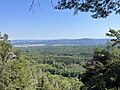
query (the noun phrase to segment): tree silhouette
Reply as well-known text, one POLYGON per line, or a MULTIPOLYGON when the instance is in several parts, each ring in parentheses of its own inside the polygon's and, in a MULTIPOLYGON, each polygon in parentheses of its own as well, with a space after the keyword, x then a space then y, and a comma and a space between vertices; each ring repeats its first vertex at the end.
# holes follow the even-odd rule
POLYGON ((111 14, 111 13, 115 12, 115 14, 120 14, 120 0, 59 0, 58 3, 55 8, 60 10, 69 9, 74 9, 74 14, 76 14, 80 11, 81 12, 90 12, 94 14, 90 15, 93 17, 91 18, 97 18, 95 19, 100 18, 105 18, 111 14))
POLYGON ((110 40, 112 41, 113 42, 112 46, 118 45, 119 48, 120 46, 120 30, 115 31, 114 29, 110 29, 108 34, 107 32, 106 35, 107 36, 114 38, 110 40))
MULTIPOLYGON (((120 14, 120 0, 56 0, 58 1, 54 0, 49 0, 51 1, 51 5, 56 9, 62 10, 67 9, 74 9, 74 14, 78 14, 78 12, 89 12, 93 13, 91 16, 96 19, 99 18, 105 18, 109 16, 110 14, 114 12, 116 14, 120 14), (57 5, 56 3, 54 7, 53 2, 53 1, 57 2, 57 5)), ((30 10, 32 10, 32 8, 34 12, 34 9, 33 8, 37 5, 40 6, 40 0, 32 0, 30 7, 29 11, 30 10)))

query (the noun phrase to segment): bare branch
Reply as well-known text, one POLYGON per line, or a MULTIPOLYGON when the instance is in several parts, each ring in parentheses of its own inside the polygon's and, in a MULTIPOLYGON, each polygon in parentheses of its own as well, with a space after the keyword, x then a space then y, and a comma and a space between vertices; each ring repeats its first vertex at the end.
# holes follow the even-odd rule
POLYGON ((53 3, 53 0, 51 0, 51 3, 52 7, 55 7, 53 3))
POLYGON ((35 4, 35 0, 32 0, 32 2, 30 6, 29 11, 31 11, 35 4))
POLYGON ((29 10, 29 13, 31 10, 34 14, 34 9, 37 5, 39 7, 41 12, 42 12, 42 7, 41 9, 40 1, 38 0, 32 0, 29 10))

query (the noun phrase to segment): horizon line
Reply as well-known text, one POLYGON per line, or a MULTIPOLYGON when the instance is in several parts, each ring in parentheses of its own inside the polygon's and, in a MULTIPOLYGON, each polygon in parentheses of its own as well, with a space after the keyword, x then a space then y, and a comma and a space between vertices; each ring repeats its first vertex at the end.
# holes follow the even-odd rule
POLYGON ((111 39, 109 38, 57 38, 45 39, 33 38, 29 39, 31 38, 26 38, 22 39, 8 39, 11 40, 67 40, 80 39, 111 39))

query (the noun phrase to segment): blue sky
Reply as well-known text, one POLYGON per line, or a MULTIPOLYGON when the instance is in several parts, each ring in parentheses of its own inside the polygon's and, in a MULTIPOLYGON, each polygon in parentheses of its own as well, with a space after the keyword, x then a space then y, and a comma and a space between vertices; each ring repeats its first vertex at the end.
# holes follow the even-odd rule
POLYGON ((10 37, 10 39, 70 39, 74 38, 72 39, 78 38, 76 39, 83 38, 108 38, 106 37, 105 37, 105 33, 108 32, 109 28, 113 28, 117 30, 120 29, 120 15, 111 15, 106 19, 95 19, 91 18, 90 13, 79 13, 78 15, 74 16, 72 10, 62 10, 64 11, 55 10, 51 5, 50 0, 40 0, 40 2, 42 10, 38 7, 34 8, 35 11, 33 15, 32 12, 28 12, 29 7, 31 2, 31 0, 1 0, 0 5, 0 32, 5 33, 7 33, 10 37))

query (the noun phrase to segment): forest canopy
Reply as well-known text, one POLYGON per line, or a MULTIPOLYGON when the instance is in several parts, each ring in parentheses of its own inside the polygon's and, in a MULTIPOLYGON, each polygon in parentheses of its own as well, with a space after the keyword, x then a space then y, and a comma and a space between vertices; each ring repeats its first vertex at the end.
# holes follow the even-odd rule
POLYGON ((119 35, 119 30, 116 31, 112 29, 110 29, 108 33, 105 34, 113 38, 112 40, 111 38, 112 44, 111 43, 106 46, 98 46, 95 48, 88 46, 82 47, 84 46, 73 46, 54 47, 56 46, 50 47, 36 47, 30 48, 32 47, 16 48, 12 47, 12 44, 11 44, 7 34, 0 34, 0 88, 3 90, 108 90, 106 89, 113 90, 119 90, 120 86, 120 50, 117 46, 120 44, 119 39, 120 33, 119 35))

